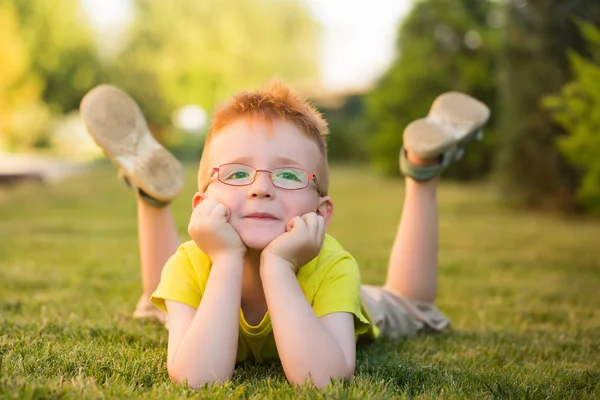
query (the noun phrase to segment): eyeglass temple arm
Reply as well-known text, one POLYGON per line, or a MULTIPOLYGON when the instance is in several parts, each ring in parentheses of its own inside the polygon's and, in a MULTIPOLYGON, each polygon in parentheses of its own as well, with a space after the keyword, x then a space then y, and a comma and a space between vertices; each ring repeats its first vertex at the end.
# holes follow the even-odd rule
POLYGON ((218 167, 214 167, 210 175, 207 180, 207 182, 202 191, 202 192, 206 192, 207 189, 210 183, 210 181, 216 172, 217 174, 219 170, 219 168, 218 167))
POLYGON ((325 197, 325 194, 321 191, 319 183, 317 178, 316 175, 312 174, 312 179, 316 186, 317 191, 318 193, 321 197, 325 197))

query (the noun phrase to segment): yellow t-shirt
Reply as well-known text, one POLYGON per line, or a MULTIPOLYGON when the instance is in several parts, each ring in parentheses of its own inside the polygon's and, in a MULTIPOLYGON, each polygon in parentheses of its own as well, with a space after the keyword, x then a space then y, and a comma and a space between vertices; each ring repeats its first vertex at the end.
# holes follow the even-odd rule
MULTIPOLYGON (((326 235, 323 246, 318 256, 299 270, 297 274, 297 279, 301 288, 317 317, 337 312, 348 312, 354 315, 356 337, 375 338, 378 334, 362 302, 360 293, 361 283, 359 268, 354 258, 331 236, 326 235)), ((168 261, 163 270, 160 283, 152 298, 153 304, 166 311, 165 300, 176 301, 197 309, 201 301, 212 265, 211 260, 191 240, 180 246, 178 250, 168 261)), ((270 317, 268 311, 258 326, 248 325, 240 309, 240 332, 238 344, 237 362, 249 360, 260 361, 279 358, 276 347, 270 317)))

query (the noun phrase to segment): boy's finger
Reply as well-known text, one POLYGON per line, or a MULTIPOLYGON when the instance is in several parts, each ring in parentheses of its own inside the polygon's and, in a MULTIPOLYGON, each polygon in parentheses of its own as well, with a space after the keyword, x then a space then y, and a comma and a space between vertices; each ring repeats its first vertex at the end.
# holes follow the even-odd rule
POLYGON ((313 212, 307 213, 301 216, 302 220, 304 220, 307 225, 312 223, 315 222, 314 218, 312 218, 316 216, 316 213, 313 212))
POLYGON ((203 216, 209 216, 212 211, 216 206, 218 203, 215 199, 209 198, 207 198, 197 205, 193 212, 203 216))
POLYGON ((317 216, 318 230, 318 236, 320 240, 323 240, 325 235, 325 231, 326 227, 325 226, 325 222, 324 218, 320 215, 317 216))
POLYGON ((286 231, 289 232, 293 230, 298 230, 304 228, 302 227, 306 228, 306 224, 302 218, 297 216, 288 221, 287 225, 286 226, 286 231))
POLYGON ((210 213, 210 217, 218 220, 222 220, 226 223, 229 219, 230 215, 230 211, 226 206, 221 203, 217 203, 210 213))
POLYGON ((316 213, 313 212, 302 215, 302 219, 305 221, 310 237, 315 237, 318 233, 318 221, 316 213))

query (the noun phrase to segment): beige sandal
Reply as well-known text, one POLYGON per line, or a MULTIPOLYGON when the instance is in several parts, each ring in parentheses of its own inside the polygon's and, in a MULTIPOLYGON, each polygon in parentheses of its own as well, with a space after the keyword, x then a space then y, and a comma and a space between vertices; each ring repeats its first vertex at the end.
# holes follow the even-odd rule
POLYGON ((109 85, 100 85, 86 94, 82 100, 80 107, 80 113, 90 135, 119 169, 129 184, 144 201, 150 199, 149 203, 154 206, 164 206, 174 199, 182 190, 184 182, 184 172, 181 165, 161 144, 156 141, 149 131, 146 121, 138 105, 127 93, 116 87, 109 85))
POLYGON ((403 174, 420 181, 425 181, 438 175, 453 162, 459 160, 464 153, 464 149, 469 142, 483 137, 482 128, 488 120, 490 115, 490 110, 485 104, 465 94, 457 92, 448 92, 437 97, 434 101, 427 117, 412 122, 405 129, 403 139, 403 146, 400 156, 400 167, 403 174), (440 158, 440 164, 424 166, 411 165, 406 156, 407 150, 420 158, 440 158))
POLYGON ((142 295, 138 301, 136 308, 133 314, 133 318, 138 319, 158 320, 162 324, 166 326, 167 320, 167 314, 162 310, 153 305, 149 299, 142 295))

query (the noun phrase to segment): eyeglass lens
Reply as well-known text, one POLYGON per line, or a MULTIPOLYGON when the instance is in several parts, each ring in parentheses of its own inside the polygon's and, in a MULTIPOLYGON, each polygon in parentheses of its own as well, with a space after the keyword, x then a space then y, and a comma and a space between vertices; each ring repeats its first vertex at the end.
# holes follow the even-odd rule
MULTIPOLYGON (((257 174, 257 170, 250 166, 242 164, 226 164, 219 167, 218 174, 218 179, 222 182, 229 185, 238 186, 248 185, 254 182, 257 174)), ((275 186, 286 189, 300 189, 306 187, 309 179, 306 171, 297 168, 289 167, 275 169, 269 173, 271 180, 275 186)), ((268 171, 261 171, 262 172, 270 172, 268 171)))

